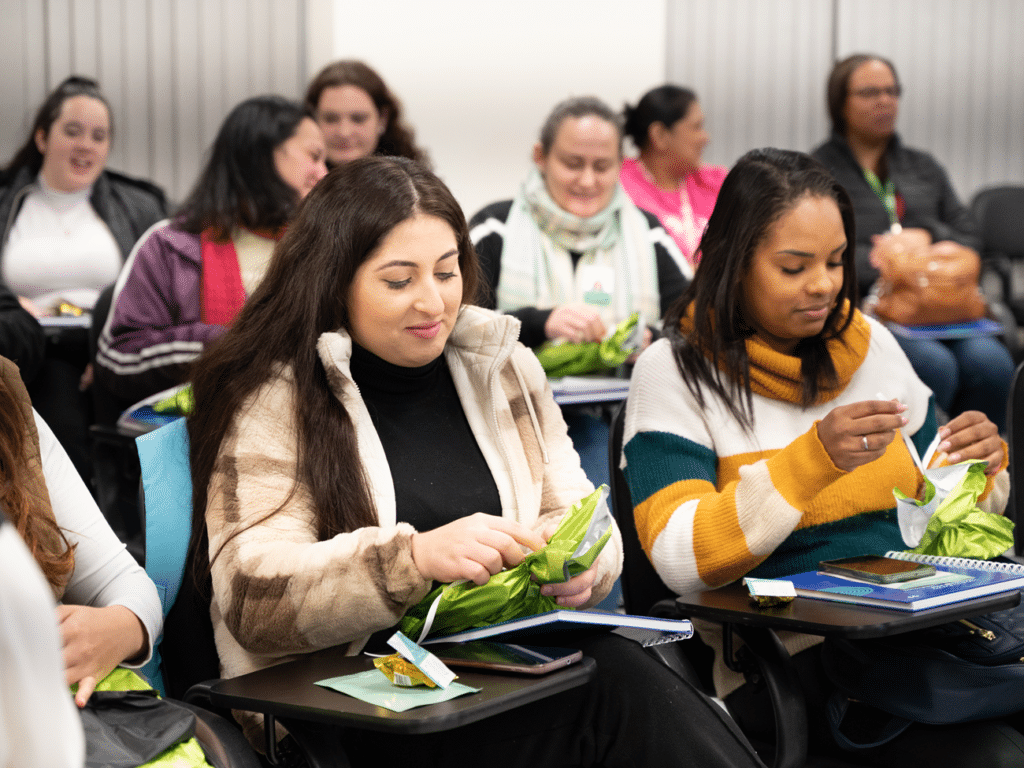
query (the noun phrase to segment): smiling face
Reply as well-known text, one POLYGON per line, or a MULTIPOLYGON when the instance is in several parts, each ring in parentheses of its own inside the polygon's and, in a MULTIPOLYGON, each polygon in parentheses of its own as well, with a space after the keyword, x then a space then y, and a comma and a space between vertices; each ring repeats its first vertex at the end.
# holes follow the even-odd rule
POLYGON ((894 134, 899 102, 899 88, 892 70, 883 62, 878 60, 869 60, 858 67, 851 73, 847 86, 847 95, 843 110, 847 134, 868 141, 886 140, 894 134))
POLYGON ((548 194, 561 209, 581 218, 588 218, 600 212, 610 203, 617 185, 621 163, 619 131, 616 126, 595 115, 565 118, 559 127, 549 151, 545 154, 539 142, 534 148, 534 160, 544 179, 548 194))
POLYGON ((296 191, 300 200, 304 198, 320 179, 326 175, 325 155, 326 151, 322 134, 317 124, 311 118, 305 118, 300 121, 293 134, 274 149, 274 163, 276 171, 283 181, 296 191))
POLYGON ((317 121, 322 129, 327 146, 328 160, 333 164, 340 164, 372 154, 387 127, 388 116, 380 112, 367 92, 356 86, 347 84, 325 88, 319 98, 316 111, 317 121))
POLYGON ((74 192, 87 188, 96 181, 105 166, 110 148, 110 116, 103 102, 90 96, 78 95, 65 100, 56 120, 47 133, 41 129, 35 133, 35 144, 44 158, 40 171, 43 179, 50 187, 63 192, 74 192))
POLYGON ((443 219, 416 213, 393 228, 379 246, 357 270, 349 289, 348 302, 349 332, 356 343, 389 363, 406 367, 423 366, 440 356, 456 321, 462 301, 462 283, 455 232, 443 219))
POLYGON ((710 139, 704 128, 704 115, 699 103, 694 100, 684 116, 678 120, 669 128, 663 128, 663 133, 660 138, 665 150, 672 159, 677 173, 681 176, 694 172, 700 167, 703 151, 710 139))
POLYGON ((777 351, 790 355, 799 341, 821 333, 843 285, 843 256, 847 243, 839 207, 832 198, 806 196, 800 199, 771 226, 756 248, 743 281, 744 317, 760 338, 777 351))

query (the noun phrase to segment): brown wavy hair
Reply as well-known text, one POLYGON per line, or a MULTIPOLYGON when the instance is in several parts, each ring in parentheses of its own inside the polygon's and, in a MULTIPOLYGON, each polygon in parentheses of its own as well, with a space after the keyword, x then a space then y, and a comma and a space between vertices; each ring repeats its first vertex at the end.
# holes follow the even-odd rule
POLYGON ((29 429, 21 405, 4 379, 0 376, 0 412, 6 415, 0 421, 0 502, 8 518, 15 527, 56 594, 62 591, 74 569, 74 547, 70 545, 49 509, 48 500, 39 497, 32 489, 29 468, 29 429))
MULTIPOLYGON (((209 346, 193 366, 191 379, 196 405, 188 421, 193 492, 193 530, 190 556, 197 584, 206 577, 210 560, 204 541, 208 489, 222 444, 243 404, 262 386, 280 376, 283 367, 293 371, 297 451, 297 473, 292 492, 300 485, 307 490, 316 514, 316 533, 319 541, 377 523, 377 513, 358 454, 354 424, 347 410, 334 394, 316 348, 320 334, 349 327, 348 291, 357 271, 396 226, 418 214, 436 217, 448 224, 455 234, 463 283, 462 304, 474 303, 481 273, 462 209, 446 186, 431 172, 407 158, 370 156, 351 161, 330 171, 300 204, 298 214, 277 246, 266 276, 244 306, 228 331, 209 346)), ((264 521, 277 513, 280 508, 267 511, 264 521)))
POLYGON ((305 99, 306 106, 315 116, 323 90, 350 84, 367 93, 380 113, 386 116, 387 125, 377 144, 374 154, 404 157, 420 163, 429 168, 431 164, 427 153, 416 145, 414 130, 404 122, 402 103, 388 88, 378 73, 363 62, 356 60, 340 60, 327 65, 319 72, 309 84, 305 99))

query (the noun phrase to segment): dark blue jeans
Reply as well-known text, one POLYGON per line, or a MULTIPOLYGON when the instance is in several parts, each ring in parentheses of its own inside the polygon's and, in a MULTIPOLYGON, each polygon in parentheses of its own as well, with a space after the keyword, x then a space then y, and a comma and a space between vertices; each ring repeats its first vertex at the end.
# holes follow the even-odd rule
POLYGON ((953 340, 912 339, 896 335, 896 339, 910 361, 917 375, 934 393, 937 406, 952 418, 968 409, 982 411, 1005 435, 1006 429, 1006 410, 1014 364, 1006 347, 995 338, 987 336, 953 340))

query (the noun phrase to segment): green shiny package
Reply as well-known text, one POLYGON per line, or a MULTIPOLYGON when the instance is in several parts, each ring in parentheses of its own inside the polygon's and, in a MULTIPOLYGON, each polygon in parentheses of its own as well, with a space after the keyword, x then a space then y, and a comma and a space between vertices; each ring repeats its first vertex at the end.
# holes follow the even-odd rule
POLYGON ((622 364, 641 347, 644 327, 640 320, 640 313, 634 312, 627 319, 620 323, 608 337, 599 342, 576 343, 563 341, 547 342, 536 350, 536 354, 546 374, 553 378, 591 373, 616 367, 622 364))
POLYGON ((980 559, 990 559, 1001 554, 1013 546, 1013 521, 1003 516, 985 512, 977 507, 977 500, 987 487, 986 462, 968 461, 927 470, 924 474, 925 486, 924 500, 918 500, 904 495, 899 489, 894 489, 900 526, 904 541, 913 553, 980 559))
POLYGON ((557 609, 555 598, 541 595, 540 589, 543 584, 566 581, 590 568, 611 536, 613 523, 608 504, 608 487, 602 486, 571 507, 546 545, 541 549, 527 554, 521 564, 492 576, 486 584, 480 585, 466 579, 439 586, 407 612, 399 627, 404 634, 421 642, 428 637, 444 635, 557 609))

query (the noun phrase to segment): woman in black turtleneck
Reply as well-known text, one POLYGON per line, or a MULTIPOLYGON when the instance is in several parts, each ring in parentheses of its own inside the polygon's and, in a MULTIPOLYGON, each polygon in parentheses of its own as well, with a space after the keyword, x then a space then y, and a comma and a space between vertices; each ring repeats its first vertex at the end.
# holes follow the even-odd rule
MULTIPOLYGON (((267 275, 228 331, 198 362, 193 377, 196 408, 189 422, 194 483, 195 535, 209 531, 215 632, 223 673, 229 677, 299 654, 343 643, 355 654, 375 635, 391 629, 436 583, 467 579, 480 583, 522 560, 524 548, 540 548, 570 506, 591 491, 538 361, 518 340, 519 321, 472 305, 479 271, 461 209, 443 183, 419 165, 400 158, 364 158, 334 170, 310 193, 277 250, 267 275)), ((343 746, 354 766, 380 764, 397 750, 416 749, 418 765, 558 766, 567 765, 760 765, 755 753, 719 708, 645 653, 639 646, 613 633, 577 638, 579 646, 598 663, 598 673, 588 685, 454 731, 411 738, 347 733, 343 746)), ((591 606, 607 594, 621 568, 621 541, 616 530, 593 568, 565 582, 541 587, 565 607, 591 606)), ((260 725, 253 715, 242 722, 255 745, 263 740, 260 725)))

